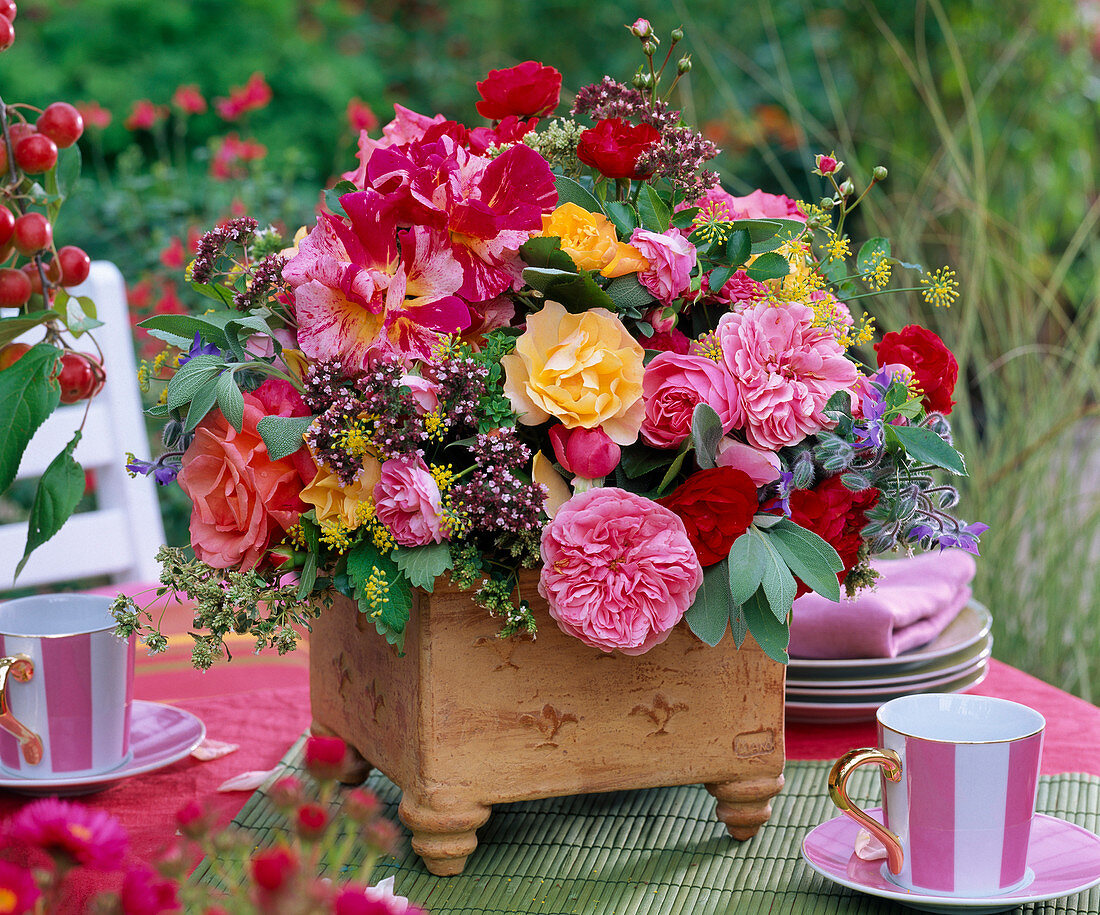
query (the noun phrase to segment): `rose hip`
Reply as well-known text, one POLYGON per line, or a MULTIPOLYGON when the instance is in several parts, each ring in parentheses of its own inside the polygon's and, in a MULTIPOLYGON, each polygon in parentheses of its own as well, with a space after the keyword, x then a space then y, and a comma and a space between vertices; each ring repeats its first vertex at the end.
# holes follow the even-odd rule
MULTIPOLYGON (((28 301, 32 293, 32 285, 21 269, 3 268, 0 272, 0 307, 20 307, 28 301)), ((1 356, 4 350, 0 350, 1 356)))
POLYGON ((72 245, 62 247, 58 252, 58 256, 55 262, 59 265, 60 271, 59 282, 62 287, 69 287, 78 285, 86 280, 90 272, 90 257, 80 248, 72 245))
MULTIPOLYGON (((11 238, 15 222, 15 217, 11 210, 4 206, 0 205, 0 246, 5 245, 11 238)), ((0 144, 0 150, 4 147, 0 144)))
POLYGON ((43 214, 32 212, 18 217, 15 221, 13 229, 12 240, 16 249, 25 256, 30 256, 49 247, 52 241, 52 226, 43 214))
POLYGON ((9 135, 13 149, 23 139, 37 133, 35 126, 29 123, 22 121, 17 121, 10 124, 9 129, 9 135))
POLYGON ((71 146, 82 135, 84 127, 82 116, 74 106, 64 102, 54 102, 48 106, 38 118, 36 124, 38 131, 54 142, 58 148, 65 148, 71 146))
POLYGON ((15 36, 14 28, 12 22, 6 17, 0 15, 0 51, 6 50, 13 44, 15 36))
POLYGON ((31 261, 20 268, 27 278, 31 286, 32 294, 41 295, 43 291, 41 276, 38 270, 37 262, 31 261))
POLYGON ((17 4, 11 0, 0 0, 0 17, 6 18, 9 22, 13 22, 17 14, 17 4))
POLYGON ((39 133, 35 133, 20 140, 14 147, 15 160, 18 167, 28 174, 38 174, 48 171, 56 164, 58 155, 58 148, 50 138, 39 133))

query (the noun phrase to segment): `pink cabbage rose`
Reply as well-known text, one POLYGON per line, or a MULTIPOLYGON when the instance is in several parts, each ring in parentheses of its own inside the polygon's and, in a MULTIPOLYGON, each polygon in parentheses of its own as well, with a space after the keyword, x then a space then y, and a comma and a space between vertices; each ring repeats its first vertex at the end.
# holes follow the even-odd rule
POLYGON ((401 385, 410 389, 410 395, 416 406, 417 412, 421 414, 429 413, 438 408, 439 404, 438 395, 439 385, 418 375, 404 374, 399 381, 401 385))
POLYGON ((689 290, 692 271, 696 264, 696 250, 694 245, 676 229, 672 229, 666 234, 660 234, 639 228, 634 230, 629 243, 647 259, 648 267, 637 274, 639 282, 662 303, 669 304, 689 290))
POLYGON ((211 411, 196 428, 195 437, 183 457, 178 482, 193 503, 189 535, 197 558, 216 568, 239 567, 246 570, 255 567, 271 544, 296 523, 305 507, 300 497, 304 484, 313 478, 314 469, 306 449, 276 461, 269 460, 267 449, 257 430, 257 422, 265 415, 308 415, 292 385, 270 379, 254 392, 244 394, 244 415, 241 432, 236 431, 218 410, 211 411))
POLYGON ((565 633, 607 653, 617 649, 628 655, 642 654, 666 639, 691 604, 702 581, 702 570, 682 521, 674 513, 652 501, 617 488, 594 488, 573 497, 558 510, 553 520, 544 530, 541 543, 543 566, 538 592, 548 601, 551 615, 565 633))
POLYGON ((399 546, 417 546, 441 542, 445 539, 440 490, 423 459, 417 456, 389 459, 382 464, 380 481, 374 487, 376 517, 390 530, 399 546))
POLYGON ((641 428, 641 436, 650 445, 660 448, 677 448, 691 433, 692 417, 696 406, 701 403, 709 405, 718 413, 724 432, 728 432, 740 423, 740 411, 733 380, 724 367, 703 356, 662 352, 646 366, 643 382, 645 413, 641 428))
POLYGON ((729 437, 725 437, 718 444, 716 460, 716 466, 741 470, 751 478, 754 485, 759 487, 779 479, 782 467, 778 455, 774 452, 757 448, 729 437))
POLYGON ((775 308, 762 303, 737 314, 723 315, 713 336, 720 346, 723 363, 732 376, 742 414, 743 427, 750 444, 772 451, 797 443, 808 435, 830 426, 821 411, 832 394, 852 386, 857 376, 856 369, 828 328, 814 327, 814 310, 799 303, 775 308))

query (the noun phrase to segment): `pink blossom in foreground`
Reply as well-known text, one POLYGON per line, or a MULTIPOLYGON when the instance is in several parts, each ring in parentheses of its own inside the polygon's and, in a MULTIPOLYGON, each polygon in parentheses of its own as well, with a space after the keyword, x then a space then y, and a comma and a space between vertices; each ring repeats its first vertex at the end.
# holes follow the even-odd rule
POLYGON ((740 422, 740 410, 733 380, 724 367, 703 356, 662 352, 646 366, 643 382, 645 413, 641 428, 641 437, 650 445, 660 448, 676 448, 691 434, 693 413, 698 404, 706 404, 717 412, 724 432, 728 432, 740 422))
POLYGON ((690 287, 692 271, 696 263, 696 250, 694 245, 676 229, 672 229, 667 233, 661 234, 638 228, 634 230, 629 243, 643 254, 649 266, 638 274, 638 281, 661 302, 666 305, 687 292, 690 287))
POLYGON ((682 521, 673 512, 643 497, 612 487, 591 489, 573 497, 559 509, 541 538, 543 565, 538 591, 548 602, 551 614, 563 631, 606 653, 617 649, 628 655, 642 654, 666 639, 693 601, 703 573, 682 521))
POLYGON ((9 822, 6 833, 7 840, 41 849, 52 855, 64 855, 74 862, 96 870, 109 871, 119 868, 128 847, 128 838, 120 823, 106 812, 55 798, 46 798, 26 804, 9 822))

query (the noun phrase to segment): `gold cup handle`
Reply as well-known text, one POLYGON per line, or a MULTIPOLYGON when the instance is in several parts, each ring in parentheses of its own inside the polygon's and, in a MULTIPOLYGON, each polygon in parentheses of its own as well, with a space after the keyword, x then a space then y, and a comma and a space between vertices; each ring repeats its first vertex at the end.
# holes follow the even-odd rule
POLYGON ((886 847, 889 871, 896 875, 901 872, 903 864, 903 850, 898 836, 870 816, 851 801, 847 794, 846 785, 849 775, 860 766, 873 763, 882 766, 884 777, 895 783, 901 780, 902 764, 900 756, 894 750, 877 748, 862 748, 851 751, 837 761, 829 774, 829 796, 838 809, 853 819, 874 836, 886 847))
POLYGON ((8 692, 9 676, 20 682, 27 682, 34 676, 34 661, 26 654, 18 654, 13 656, 0 658, 0 728, 10 733, 17 739, 25 761, 30 765, 35 765, 41 762, 43 755, 43 745, 40 736, 17 720, 11 710, 8 692))

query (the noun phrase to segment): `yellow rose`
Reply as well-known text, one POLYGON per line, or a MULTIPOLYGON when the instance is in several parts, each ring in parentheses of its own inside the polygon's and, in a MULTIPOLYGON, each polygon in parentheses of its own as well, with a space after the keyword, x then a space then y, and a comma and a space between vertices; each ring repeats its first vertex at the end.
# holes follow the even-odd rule
POLYGON ((618 241, 615 228, 605 216, 590 212, 573 203, 565 203, 555 209, 549 216, 543 214, 542 221, 543 225, 542 236, 561 238, 561 249, 568 254, 579 268, 590 270, 599 270, 603 276, 611 278, 648 269, 648 261, 636 248, 618 241))
POLYGON ((540 311, 528 317, 526 330, 516 341, 515 352, 501 359, 506 375, 504 391, 523 424, 535 425, 556 417, 568 428, 601 428, 616 444, 627 445, 636 441, 644 413, 642 394, 644 348, 632 338, 618 318, 606 309, 598 308, 578 314, 569 314, 559 302, 547 301, 540 311))
POLYGON ((377 460, 368 455, 363 458, 364 468, 350 485, 343 484, 338 476, 323 463, 319 463, 317 472, 312 482, 301 491, 301 499, 308 504, 314 506, 318 523, 338 519, 347 530, 356 530, 364 521, 359 506, 373 497, 373 490, 381 476, 381 466, 377 460))

